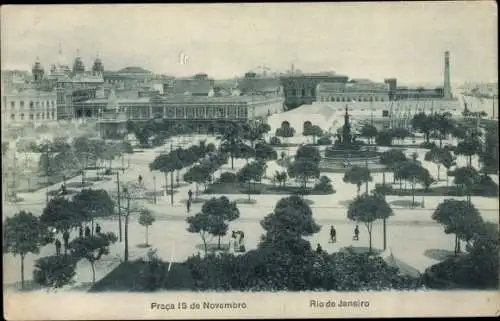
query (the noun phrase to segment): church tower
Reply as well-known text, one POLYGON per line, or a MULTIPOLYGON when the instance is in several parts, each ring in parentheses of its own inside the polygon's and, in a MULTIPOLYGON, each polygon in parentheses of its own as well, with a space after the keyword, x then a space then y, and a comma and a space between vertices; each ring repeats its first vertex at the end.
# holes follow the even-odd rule
POLYGON ((43 80, 44 76, 44 69, 41 64, 39 60, 39 57, 37 57, 33 67, 32 69, 32 73, 34 81, 34 82, 39 83, 43 80))
POLYGON ((80 56, 79 50, 77 50, 77 55, 74 61, 73 68, 72 73, 73 71, 73 75, 79 75, 84 74, 85 70, 84 64, 82 59, 80 56))
POLYGON ((101 59, 100 58, 99 54, 98 53, 92 67, 92 74, 96 76, 103 76, 104 72, 104 67, 101 59))

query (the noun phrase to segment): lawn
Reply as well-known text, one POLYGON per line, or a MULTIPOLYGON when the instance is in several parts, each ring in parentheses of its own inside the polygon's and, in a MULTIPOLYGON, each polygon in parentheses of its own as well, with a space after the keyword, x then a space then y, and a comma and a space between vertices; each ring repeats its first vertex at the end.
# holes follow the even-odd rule
MULTIPOLYGON (((415 196, 466 196, 466 194, 460 187, 452 185, 453 186, 444 186, 432 187, 427 190, 420 188, 415 188, 414 193, 415 196)), ((495 184, 494 189, 492 185, 492 187, 487 189, 488 190, 482 189, 484 190, 473 189, 471 196, 496 197, 498 197, 498 185, 495 184)), ((390 186, 386 186, 388 189, 385 195, 400 196, 412 196, 413 193, 409 184, 406 189, 392 188, 390 186)))
MULTIPOLYGON (((133 262, 122 263, 107 275, 92 286, 89 292, 103 292, 112 291, 116 292, 143 291, 140 286, 140 276, 141 270, 145 265, 146 263, 139 261, 131 261, 133 262)), ((160 288, 163 290, 175 290, 179 291, 184 290, 191 290, 194 286, 192 277, 190 271, 184 263, 173 263, 167 275, 166 279, 160 288)), ((169 262, 163 262, 166 268, 168 268, 169 262)))

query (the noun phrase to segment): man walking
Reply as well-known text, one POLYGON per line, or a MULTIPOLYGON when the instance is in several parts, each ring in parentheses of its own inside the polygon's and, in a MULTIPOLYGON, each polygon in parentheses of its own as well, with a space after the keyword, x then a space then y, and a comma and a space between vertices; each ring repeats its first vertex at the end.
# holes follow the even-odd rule
POLYGON ((331 243, 335 243, 336 241, 336 231, 333 225, 332 224, 330 231, 330 241, 331 243))
POLYGON ((190 202, 192 199, 192 194, 193 194, 191 190, 189 190, 188 193, 188 198, 190 202))
POLYGON ((321 254, 323 252, 322 248, 320 244, 317 244, 316 252, 317 254, 321 254))
POLYGON ((186 203, 187 209, 187 213, 190 213, 191 202, 192 201, 188 199, 186 203))
POLYGON ((359 239, 359 227, 357 224, 354 230, 354 235, 353 240, 358 241, 359 239))
POLYGON ((95 230, 96 234, 100 234, 101 232, 101 228, 99 224, 96 224, 95 230))
POLYGON ((61 241, 60 243, 59 239, 56 239, 55 243, 56 251, 56 255, 59 256, 61 251, 61 241))
POLYGON ((91 232, 90 228, 87 226, 85 229, 85 236, 86 238, 90 238, 91 232))
POLYGON ((63 234, 64 247, 65 253, 66 255, 69 245, 69 236, 70 236, 68 231, 64 231, 63 234))

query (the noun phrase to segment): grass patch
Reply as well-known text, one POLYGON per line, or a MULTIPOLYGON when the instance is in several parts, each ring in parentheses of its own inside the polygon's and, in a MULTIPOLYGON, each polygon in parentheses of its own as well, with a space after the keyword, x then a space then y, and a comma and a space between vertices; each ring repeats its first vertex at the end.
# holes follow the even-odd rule
MULTIPOLYGON (((432 187, 427 190, 421 188, 417 188, 414 190, 414 194, 416 197, 421 196, 456 196, 460 197, 463 196, 467 196, 463 189, 457 186, 438 186, 436 187, 432 187)), ((495 188, 488 189, 487 191, 474 189, 471 194, 473 196, 494 197, 498 197, 498 185, 495 184, 495 188)), ((386 195, 397 196, 412 196, 413 194, 411 188, 403 189, 402 190, 393 188, 388 188, 386 195)))
POLYGON ((223 194, 230 195, 239 194, 262 195, 285 195, 296 194, 300 193, 304 195, 325 195, 334 194, 334 192, 325 192, 312 189, 314 188, 309 188, 305 190, 299 186, 276 186, 269 184, 260 183, 252 184, 250 191, 248 184, 234 183, 217 183, 213 184, 210 184, 204 192, 204 194, 223 194))
MULTIPOLYGON (((351 251, 355 253, 360 254, 369 253, 369 247, 357 246, 347 246, 349 247, 344 247, 339 250, 342 251, 351 251)), ((378 255, 383 252, 381 251, 383 250, 377 249, 372 247, 372 251, 371 254, 374 255, 378 255)))
MULTIPOLYGON (((210 252, 228 252, 229 250, 229 244, 225 243, 221 240, 220 248, 219 249, 218 243, 211 243, 207 244, 207 251, 210 252)), ((204 251, 205 249, 203 244, 197 244, 195 247, 197 250, 204 251)))
MULTIPOLYGON (((92 286, 89 292, 135 292, 142 291, 140 288, 140 276, 141 270, 145 265, 145 263, 140 261, 133 261, 131 262, 122 263, 107 275, 92 286)), ((166 280, 160 285, 160 289, 167 290, 175 290, 179 291, 184 290, 192 290, 194 287, 194 283, 189 268, 183 263, 173 262, 170 271, 167 275, 166 280)), ((167 262, 162 262, 167 268, 170 263, 167 262)))
POLYGON ((111 177, 103 176, 96 177, 98 176, 94 177, 91 177, 85 178, 85 181, 94 182, 105 181, 109 181, 113 179, 111 177))
POLYGON ((94 184, 91 182, 86 181, 82 183, 83 182, 70 182, 66 184, 66 187, 79 188, 83 188, 92 186, 94 184))

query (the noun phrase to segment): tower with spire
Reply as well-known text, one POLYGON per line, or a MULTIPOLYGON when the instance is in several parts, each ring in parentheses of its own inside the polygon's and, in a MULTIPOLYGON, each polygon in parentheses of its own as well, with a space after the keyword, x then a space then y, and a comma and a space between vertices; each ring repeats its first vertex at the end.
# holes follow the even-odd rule
POLYGON ((45 72, 40 62, 39 57, 36 57, 36 60, 33 66, 32 71, 33 78, 35 83, 39 83, 43 80, 45 72))
POLYGON ((96 58, 93 64, 92 69, 92 74, 95 76, 103 76, 104 72, 104 67, 101 59, 99 53, 97 53, 96 58))
POLYGON ((77 55, 74 61, 73 66, 72 72, 74 76, 77 75, 83 75, 85 72, 85 67, 82 59, 80 55, 80 51, 78 49, 77 51, 77 55))

